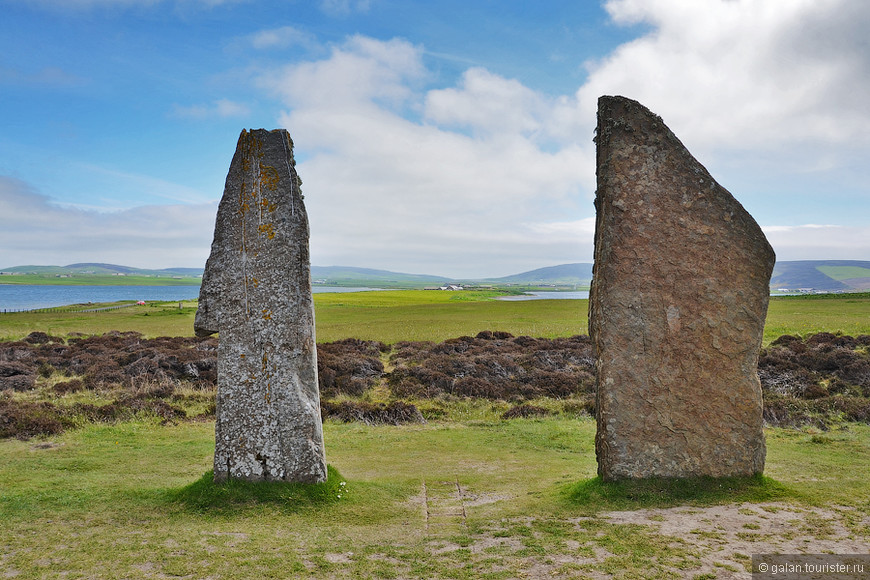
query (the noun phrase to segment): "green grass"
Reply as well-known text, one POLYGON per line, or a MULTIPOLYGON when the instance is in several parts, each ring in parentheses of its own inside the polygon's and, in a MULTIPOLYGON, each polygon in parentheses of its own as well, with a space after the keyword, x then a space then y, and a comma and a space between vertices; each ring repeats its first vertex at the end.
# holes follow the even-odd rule
MULTIPOLYGON (((327 342, 349 337, 394 343, 403 340, 442 340, 463 335, 474 335, 483 330, 498 330, 539 337, 568 336, 587 333, 588 300, 542 300, 514 302, 494 300, 499 294, 494 291, 440 292, 435 291, 405 290, 351 293, 333 293, 315 294, 317 341, 327 342)), ((0 340, 18 339, 35 330, 61 335, 71 332, 102 333, 113 330, 135 330, 147 336, 191 336, 196 302, 188 300, 179 311, 177 302, 155 303, 147 306, 92 313, 19 313, 0 315, 0 340)), ((771 297, 764 338, 765 344, 784 334, 806 335, 822 331, 841 332, 853 335, 870 334, 870 293, 857 294, 783 297, 771 297)))
POLYGON ((332 341, 351 336, 356 338, 394 343, 403 340, 442 340, 463 335, 474 335, 483 330, 502 330, 518 335, 530 335, 540 337, 567 336, 586 333, 588 302, 580 300, 556 300, 515 302, 494 300, 497 292, 390 291, 348 294, 316 294, 315 300, 318 341, 332 341))
MULTIPOLYGON (((20 339, 33 331, 41 331, 53 335, 64 336, 71 332, 80 332, 86 334, 100 334, 114 330, 131 330, 139 332, 149 337, 162 336, 193 336, 193 321, 196 309, 196 301, 182 301, 182 309, 178 308, 179 301, 175 301, 96 312, 28 312, 0 314, 0 340, 20 339)), ((97 308, 113 304, 93 304, 86 308, 97 308)))
POLYGON ((823 434, 813 430, 802 431, 791 429, 778 429, 767 431, 768 451, 765 474, 796 489, 809 502, 816 504, 841 502, 845 505, 855 505, 866 512, 870 512, 870 484, 865 475, 870 472, 870 424, 845 424, 839 428, 823 434))
POLYGON ((612 482, 604 482, 598 477, 573 484, 566 489, 566 496, 572 504, 589 509, 629 510, 639 508, 658 508, 688 505, 693 506, 704 506, 736 502, 769 502, 795 498, 799 495, 772 478, 762 476, 744 477, 712 478, 708 477, 678 479, 658 478, 612 482))
POLYGON ((784 334, 805 336, 819 332, 840 332, 850 335, 870 334, 870 293, 851 294, 778 297, 771 298, 765 326, 764 339, 765 344, 784 334))
POLYGON ((289 513, 305 510, 315 510, 339 501, 346 486, 346 482, 334 467, 328 466, 328 474, 327 481, 316 484, 307 484, 288 482, 261 482, 257 483, 239 480, 231 480, 218 484, 213 481, 213 470, 209 470, 198 480, 182 488, 170 496, 177 502, 194 513, 228 515, 240 513, 255 505, 271 505, 280 510, 289 513))
POLYGON ((387 578, 392 577, 513 578, 528 574, 533 564, 566 562, 560 573, 573 577, 592 571, 577 555, 611 554, 594 567, 622 577, 670 577, 705 560, 702 548, 645 526, 611 523, 599 515, 613 510, 761 503, 812 513, 814 505, 848 506, 857 538, 870 534, 859 522, 870 513, 870 486, 865 476, 870 468, 870 427, 858 424, 826 435, 821 444, 818 433, 768 429, 769 454, 766 478, 603 483, 595 476, 594 421, 561 415, 544 419, 501 421, 483 406, 463 417, 461 404, 445 420, 402 427, 328 423, 323 425, 331 480, 321 486, 232 484, 215 485, 209 478, 213 448, 213 423, 184 423, 170 427, 146 422, 91 426, 50 439, 51 446, 13 440, 0 440, 0 573, 17 573, 19 578, 42 578, 64 572, 71 576, 112 578, 172 575, 221 578, 290 576, 387 578), (422 482, 457 481, 470 497, 466 523, 427 529, 420 499, 422 482))

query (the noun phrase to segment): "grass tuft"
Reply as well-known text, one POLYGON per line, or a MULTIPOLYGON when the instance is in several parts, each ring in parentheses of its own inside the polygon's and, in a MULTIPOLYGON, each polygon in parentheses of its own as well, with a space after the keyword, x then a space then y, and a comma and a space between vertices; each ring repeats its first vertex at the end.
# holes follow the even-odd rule
POLYGON ((606 482, 597 477, 568 485, 563 491, 569 503, 594 511, 625 510, 672 507, 685 505, 702 506, 740 502, 767 502, 799 497, 797 493, 774 479, 761 475, 745 477, 655 478, 606 482))
POLYGON ((213 481, 213 471, 209 470, 198 480, 171 494, 171 499, 189 511, 202 514, 229 515, 254 507, 268 505, 276 508, 285 513, 294 513, 306 509, 320 507, 340 502, 346 486, 346 481, 334 467, 327 466, 327 482, 310 484, 287 482, 253 482, 236 479, 230 479, 219 484, 213 481))

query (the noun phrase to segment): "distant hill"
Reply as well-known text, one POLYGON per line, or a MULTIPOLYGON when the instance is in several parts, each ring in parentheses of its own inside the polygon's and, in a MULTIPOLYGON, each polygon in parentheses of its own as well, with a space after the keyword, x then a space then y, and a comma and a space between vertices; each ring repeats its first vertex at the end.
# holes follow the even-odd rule
POLYGON ((785 261, 776 263, 771 280, 771 289, 785 289, 796 291, 801 289, 823 291, 851 291, 870 290, 870 261, 836 260, 806 260, 802 261, 785 261))
POLYGON ((592 277, 592 263, 573 263, 541 268, 530 271, 499 278, 486 279, 486 282, 500 284, 541 285, 545 284, 566 285, 588 285, 592 277))
MULTIPOLYGON (((356 286, 395 288, 418 288, 439 286, 447 282, 459 282, 473 284, 536 286, 554 285, 559 286, 588 286, 592 276, 592 263, 574 263, 546 267, 498 278, 479 279, 457 278, 425 274, 412 274, 365 268, 337 266, 311 266, 312 281, 317 285, 356 286)), ((771 281, 771 288, 795 291, 870 291, 870 261, 838 260, 806 260, 802 261, 782 261, 776 263, 771 281)), ((143 277, 151 277, 154 284, 162 284, 161 278, 173 279, 176 283, 197 284, 204 268, 172 268, 149 270, 104 263, 79 263, 66 266, 46 266, 28 265, 1 269, 2 273, 28 275, 25 282, 23 276, 14 276, 21 283, 80 283, 87 284, 102 283, 87 280, 111 276, 115 283, 123 283, 124 278, 130 278, 129 283, 140 283, 143 277)), ((0 282, 10 283, 14 280, 0 278, 0 282)))
POLYGON ((116 276, 120 275, 127 276, 164 277, 198 277, 202 275, 204 268, 171 268, 154 270, 102 263, 78 263, 65 266, 47 266, 31 265, 17 266, 0 270, 4 273, 27 274, 39 276, 116 276))
POLYGON ((390 271, 364 268, 336 266, 323 267, 319 266, 311 266, 311 273, 313 284, 328 285, 391 286, 414 287, 438 285, 452 279, 441 276, 399 273, 390 271))
POLYGON ((505 277, 481 279, 465 278, 454 278, 432 275, 399 273, 390 271, 361 268, 336 266, 326 267, 312 266, 312 279, 316 284, 331 285, 329 284, 343 285, 354 283, 360 285, 403 286, 408 287, 439 286, 447 282, 459 282, 471 284, 516 285, 558 285, 562 286, 579 285, 588 285, 591 278, 592 264, 584 263, 577 263, 542 268, 505 277))
MULTIPOLYGON (((837 291, 845 292, 870 290, 870 261, 840 260, 808 260, 804 261, 782 261, 776 263, 771 281, 771 289, 787 289, 791 291, 807 290, 832 292, 837 291)), ((569 284, 588 285, 592 277, 592 263, 575 263, 543 268, 505 277, 485 280, 490 283, 503 284, 543 285, 547 284, 564 285, 569 284)))
POLYGON ((79 263, 66 266, 65 268, 83 273, 89 271, 96 273, 120 273, 130 275, 174 276, 186 276, 195 277, 200 276, 204 273, 204 268, 168 268, 156 270, 142 269, 103 263, 79 263))

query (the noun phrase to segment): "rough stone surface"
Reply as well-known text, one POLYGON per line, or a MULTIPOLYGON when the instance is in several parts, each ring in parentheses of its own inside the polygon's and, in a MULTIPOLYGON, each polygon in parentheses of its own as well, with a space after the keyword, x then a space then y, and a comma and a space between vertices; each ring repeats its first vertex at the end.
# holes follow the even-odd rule
POLYGON ((590 301, 590 332, 597 355, 597 422, 596 451, 600 474, 605 481, 628 478, 750 475, 763 472, 766 451, 762 430, 762 394, 756 371, 775 255, 756 222, 725 188, 721 187, 655 114, 630 98, 601 96, 598 109, 595 259, 590 301))
POLYGON ((273 481, 318 482, 327 479, 319 400, 313 306, 311 291, 308 222, 293 157, 293 144, 286 130, 269 131, 261 129, 241 132, 218 211, 211 253, 206 265, 195 322, 198 336, 219 332, 217 414, 214 477, 217 482, 230 478, 273 481))

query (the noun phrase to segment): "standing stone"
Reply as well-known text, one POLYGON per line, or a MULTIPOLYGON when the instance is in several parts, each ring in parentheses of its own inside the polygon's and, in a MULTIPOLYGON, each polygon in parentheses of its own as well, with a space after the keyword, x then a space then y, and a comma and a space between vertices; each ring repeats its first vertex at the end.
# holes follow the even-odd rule
POLYGON ((313 302, 311 292, 308 221, 293 156, 293 144, 286 130, 242 130, 226 181, 224 193, 218 209, 214 239, 203 278, 195 321, 196 334, 202 337, 219 331, 216 442, 214 465, 215 482, 233 478, 255 481, 288 481, 312 483, 326 481, 326 467, 318 389, 313 302))
POLYGON ((590 302, 590 332, 597 354, 597 422, 596 451, 600 477, 608 481, 626 478, 752 475, 763 472, 766 451, 762 429, 762 395, 756 368, 768 303, 770 278, 776 257, 758 225, 728 191, 719 185, 654 113, 628 98, 603 96, 599 100, 597 136, 597 171, 595 257, 590 302))

